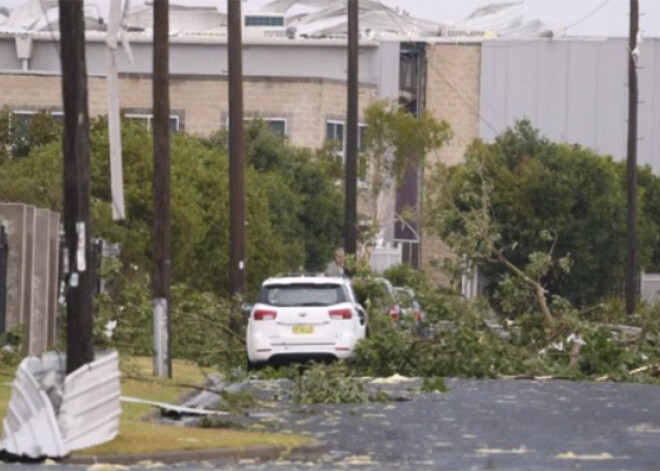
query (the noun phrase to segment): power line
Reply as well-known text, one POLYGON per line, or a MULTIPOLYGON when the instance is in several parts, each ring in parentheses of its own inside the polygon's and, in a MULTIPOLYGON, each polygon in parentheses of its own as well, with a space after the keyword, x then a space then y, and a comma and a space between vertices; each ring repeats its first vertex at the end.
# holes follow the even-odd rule
POLYGON ((568 26, 564 28, 564 32, 580 24, 585 21, 598 12, 608 4, 612 1, 610 0, 604 0, 604 1, 600 3, 597 7, 575 22, 568 26))
POLYGON ((490 123, 480 112, 473 103, 470 102, 466 97, 462 95, 459 91, 452 83, 435 65, 430 62, 427 63, 431 68, 443 81, 456 95, 460 100, 464 102, 473 113, 492 131, 497 135, 498 131, 495 126, 490 123))

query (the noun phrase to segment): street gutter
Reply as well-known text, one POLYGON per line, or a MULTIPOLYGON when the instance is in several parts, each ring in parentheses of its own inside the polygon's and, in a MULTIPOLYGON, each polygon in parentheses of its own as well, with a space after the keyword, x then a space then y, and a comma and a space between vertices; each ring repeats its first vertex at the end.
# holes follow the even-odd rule
POLYGON ((325 444, 315 441, 309 444, 294 447, 272 446, 260 446, 240 448, 207 449, 193 450, 182 450, 133 454, 128 454, 76 456, 68 457, 57 462, 68 465, 93 465, 99 463, 121 465, 134 465, 146 462, 169 464, 204 461, 236 461, 241 459, 270 460, 293 456, 305 460, 313 458, 325 451, 325 444))

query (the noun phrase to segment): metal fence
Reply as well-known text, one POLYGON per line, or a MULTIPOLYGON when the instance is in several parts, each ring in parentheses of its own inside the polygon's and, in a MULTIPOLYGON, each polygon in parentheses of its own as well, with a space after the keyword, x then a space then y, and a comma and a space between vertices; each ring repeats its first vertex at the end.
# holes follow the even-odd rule
POLYGON ((7 287, 8 251, 9 247, 8 245, 7 236, 4 225, 0 225, 0 333, 4 333, 6 329, 6 317, 7 295, 7 287))

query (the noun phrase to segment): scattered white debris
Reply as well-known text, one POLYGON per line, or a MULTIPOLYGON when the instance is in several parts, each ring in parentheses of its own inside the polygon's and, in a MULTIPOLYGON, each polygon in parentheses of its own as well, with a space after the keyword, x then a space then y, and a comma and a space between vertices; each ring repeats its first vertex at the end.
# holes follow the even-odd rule
POLYGON ((154 462, 150 460, 143 460, 145 461, 140 461, 135 465, 136 467, 150 469, 161 468, 165 466, 163 463, 159 462, 154 462))
POLYGON ((652 424, 648 424, 642 423, 629 428, 629 431, 634 432, 641 433, 656 434, 660 434, 660 426, 652 424))
POLYGON ((120 398, 121 402, 142 404, 158 408, 166 412, 172 412, 184 415, 202 415, 213 416, 228 415, 228 413, 223 411, 219 411, 202 408, 197 408, 185 407, 174 404, 152 401, 142 399, 128 396, 121 396, 120 398))
POLYGON ((576 344, 582 346, 586 345, 586 341, 580 336, 576 334, 573 333, 567 337, 566 342, 569 343, 576 344))
POLYGON ((103 335, 108 339, 112 339, 115 328, 116 329, 117 325, 117 321, 115 320, 111 320, 106 323, 104 327, 103 335))
POLYGON ((513 449, 508 450, 504 449, 495 449, 487 448, 483 447, 475 451, 480 454, 510 454, 521 455, 526 454, 530 452, 525 446, 521 446, 521 447, 513 449))
POLYGON ((379 463, 372 460, 371 456, 365 455, 356 455, 347 457, 338 464, 343 465, 364 465, 369 466, 378 465, 379 463))
POLYGON ((565 453, 560 453, 555 456, 556 459, 575 460, 595 461, 604 460, 613 460, 614 458, 611 454, 607 453, 593 454, 587 454, 579 455, 572 452, 567 452, 565 453))
POLYGON ((115 464, 105 463, 95 463, 87 468, 88 471, 121 471, 130 469, 127 466, 115 464))
POLYGON ((373 380, 371 384, 397 384, 415 381, 414 378, 405 377, 398 374, 393 375, 387 378, 378 378, 373 380))

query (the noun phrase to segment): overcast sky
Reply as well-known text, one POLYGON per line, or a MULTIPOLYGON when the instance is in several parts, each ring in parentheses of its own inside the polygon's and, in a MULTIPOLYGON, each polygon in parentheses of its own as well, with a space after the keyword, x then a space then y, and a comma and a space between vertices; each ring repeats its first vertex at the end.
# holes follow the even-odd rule
MULTIPOLYGON (((524 11, 527 19, 539 18, 553 22, 565 27, 573 26, 567 30, 567 34, 576 35, 617 36, 627 36, 629 28, 629 0, 524 0, 524 11)), ((442 21, 459 20, 465 18, 478 7, 493 3, 502 3, 495 0, 384 0, 383 3, 407 9, 412 15, 442 21)), ((660 37, 660 0, 640 0, 640 26, 644 35, 648 36, 660 37)))
MULTIPOLYGON (((569 28, 567 33, 571 35, 604 36, 628 36, 630 0, 524 0, 524 11, 527 19, 539 18, 569 28)), ((409 11, 411 15, 441 22, 459 21, 465 18, 478 7, 494 3, 503 3, 503 0, 381 0, 384 4, 409 11)), ((643 34, 648 37, 660 37, 660 0, 640 0, 640 23, 643 34)), ((226 0, 170 0, 171 3, 212 6, 225 10, 226 0)), ((11 8, 27 0, 0 0, 0 5, 11 8)), ((243 7, 249 9, 251 4, 261 3, 265 0, 247 0, 243 7)), ((88 3, 107 4, 108 0, 84 0, 88 3)), ((136 5, 143 0, 131 0, 131 4, 136 5)))

